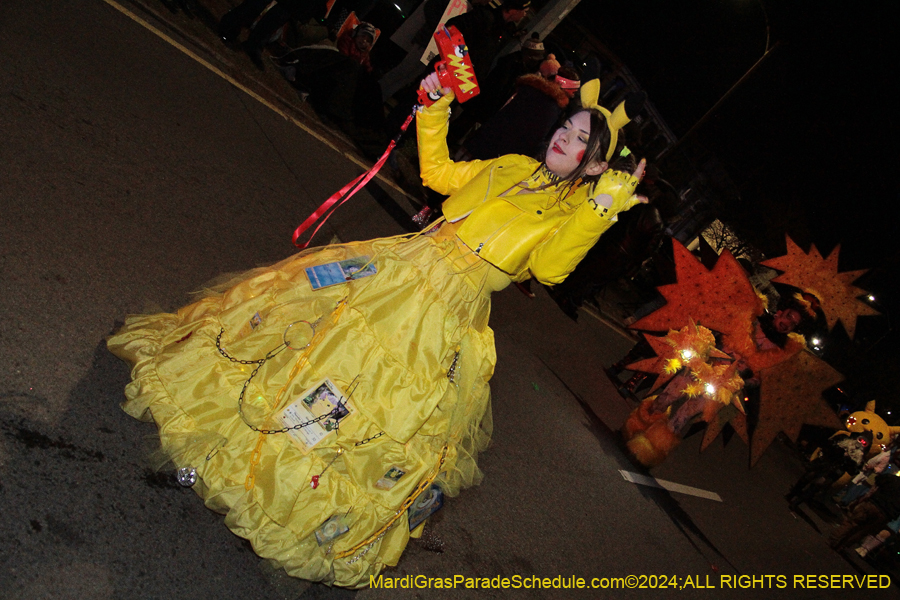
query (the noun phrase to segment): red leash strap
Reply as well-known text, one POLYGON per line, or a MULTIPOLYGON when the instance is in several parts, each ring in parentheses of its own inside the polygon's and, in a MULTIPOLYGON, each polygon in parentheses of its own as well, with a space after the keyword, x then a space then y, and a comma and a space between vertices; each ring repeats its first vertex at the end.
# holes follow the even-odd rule
POLYGON ((383 154, 369 171, 365 172, 354 179, 343 187, 324 202, 293 232, 292 243, 299 248, 307 248, 318 231, 330 217, 336 209, 352 197, 355 193, 361 189, 379 172, 402 135, 407 129, 415 115, 416 109, 414 108, 401 127, 397 136, 392 140, 383 154), (315 229, 305 243, 298 243, 299 237, 321 218, 321 221, 315 229))

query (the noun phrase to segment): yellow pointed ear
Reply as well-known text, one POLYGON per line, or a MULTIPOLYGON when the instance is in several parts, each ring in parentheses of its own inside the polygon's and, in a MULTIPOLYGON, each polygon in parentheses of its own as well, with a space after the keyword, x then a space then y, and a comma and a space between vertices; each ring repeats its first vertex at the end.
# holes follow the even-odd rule
POLYGON ((868 412, 870 412, 874 413, 875 411, 876 406, 876 402, 877 401, 873 400, 866 404, 866 408, 864 409, 868 412))
POLYGON ((630 119, 626 113, 625 106, 625 102, 621 102, 614 110, 608 118, 608 125, 611 130, 619 130, 630 122, 630 119))
POLYGON ((580 89, 580 93, 581 103, 584 108, 591 108, 598 104, 601 84, 599 79, 594 79, 583 84, 580 89))
POLYGON ((889 431, 892 437, 898 435, 900 435, 900 426, 889 426, 889 431))
POLYGON ((611 114, 607 114, 607 126, 610 132, 610 138, 609 147, 607 151, 606 160, 609 161, 612 157, 616 149, 618 142, 618 134, 621 128, 628 124, 631 120, 626 113, 625 100, 617 106, 611 114))

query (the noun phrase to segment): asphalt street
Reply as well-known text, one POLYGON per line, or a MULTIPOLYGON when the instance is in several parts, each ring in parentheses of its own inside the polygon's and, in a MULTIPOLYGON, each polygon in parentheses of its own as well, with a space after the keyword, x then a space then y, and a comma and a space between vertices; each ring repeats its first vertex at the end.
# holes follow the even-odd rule
MULTIPOLYGON (((576 324, 563 315, 543 291, 532 301, 512 287, 496 295, 492 313, 500 363, 492 381, 495 436, 483 459, 484 483, 448 500, 430 527, 439 542, 413 542, 389 576, 468 577, 593 577, 657 576, 653 589, 584 590, 343 590, 291 579, 264 562, 169 471, 151 469, 154 427, 127 417, 119 408, 128 368, 105 350, 105 339, 127 314, 174 309, 190 301, 190 293, 219 275, 277 261, 292 253, 291 232, 318 204, 362 171, 346 141, 324 128, 270 73, 256 74, 245 57, 231 55, 200 22, 169 13, 161 3, 125 4, 144 24, 101 0, 7 0, 0 4, 0 215, 0 475, 0 596, 11 599, 406 598, 712 598, 851 598, 858 589, 796 589, 794 575, 859 575, 852 565, 828 549, 821 534, 788 513, 782 496, 800 468, 788 450, 776 443, 751 471, 747 448, 737 439, 699 454, 697 438, 688 439, 652 476, 720 494, 722 502, 635 485, 623 479, 620 470, 640 472, 623 453, 616 430, 632 407, 618 395, 601 370, 625 354, 634 341, 616 328, 586 315, 576 324), (726 591, 721 576, 786 574, 786 589, 756 586, 726 591), (677 579, 680 589, 659 589, 659 575, 677 579), (149 29, 147 24, 178 41, 177 48, 149 29)), ((404 233, 414 206, 393 186, 378 180, 339 211, 320 234, 320 243, 404 233)), ((892 597, 893 590, 866 591, 871 597, 892 597)))

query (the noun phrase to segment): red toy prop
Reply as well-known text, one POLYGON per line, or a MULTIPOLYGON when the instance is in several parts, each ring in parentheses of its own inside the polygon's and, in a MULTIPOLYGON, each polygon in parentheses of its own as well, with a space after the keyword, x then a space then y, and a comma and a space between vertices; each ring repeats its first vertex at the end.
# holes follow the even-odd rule
MULTIPOLYGON (((455 26, 448 27, 444 26, 434 34, 441 58, 435 66, 441 86, 451 88, 454 92, 457 100, 462 103, 478 95, 480 91, 463 36, 455 26)), ((379 171, 416 114, 417 105, 402 126, 399 133, 390 143, 387 149, 370 170, 360 175, 329 198, 300 225, 296 229, 292 237, 293 244, 306 249, 317 232, 336 209, 366 185, 379 171), (316 221, 320 221, 307 240, 301 243, 300 238, 316 221)), ((428 94, 425 90, 419 88, 418 95, 419 104, 429 106, 441 96, 428 94)))
MULTIPOLYGON (((458 102, 463 103, 477 96, 480 92, 466 44, 463 35, 455 26, 448 27, 444 26, 434 34, 441 60, 436 63, 435 67, 441 86, 452 88, 458 102)), ((425 90, 419 89, 419 103, 426 106, 433 104, 441 96, 429 94, 425 90)))

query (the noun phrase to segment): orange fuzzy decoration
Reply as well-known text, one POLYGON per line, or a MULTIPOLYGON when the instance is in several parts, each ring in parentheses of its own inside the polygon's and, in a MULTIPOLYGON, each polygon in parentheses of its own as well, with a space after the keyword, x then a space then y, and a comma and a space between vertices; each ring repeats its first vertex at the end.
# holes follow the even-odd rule
POLYGON ((656 396, 651 396, 642 401, 640 405, 630 414, 623 427, 623 435, 627 441, 639 433, 643 432, 651 425, 657 421, 666 419, 669 414, 665 411, 658 413, 651 413, 650 409, 656 396))
POLYGON ((632 455, 643 465, 649 467, 654 467, 662 463, 668 455, 681 442, 680 438, 668 429, 665 422, 656 422, 645 431, 638 434, 627 442, 627 446, 632 455))
POLYGON ((643 335, 658 356, 631 364, 626 367, 631 370, 660 374, 650 392, 660 388, 685 366, 693 370, 703 364, 710 357, 729 359, 730 357, 715 347, 715 339, 711 331, 705 327, 699 326, 689 317, 688 324, 678 330, 670 330, 665 337, 643 335))

